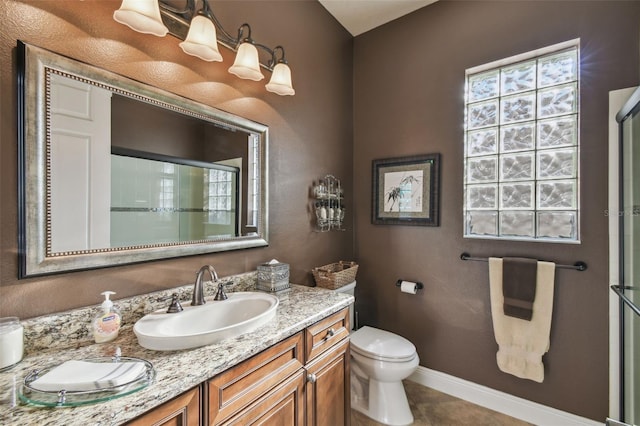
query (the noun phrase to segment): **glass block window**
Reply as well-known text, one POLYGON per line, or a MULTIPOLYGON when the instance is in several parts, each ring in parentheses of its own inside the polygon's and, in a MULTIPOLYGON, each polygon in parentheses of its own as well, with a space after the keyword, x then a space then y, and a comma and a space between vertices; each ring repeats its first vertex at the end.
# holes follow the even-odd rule
POLYGON ((208 222, 214 224, 227 225, 231 224, 234 219, 233 214, 233 180, 234 174, 228 171, 215 169, 206 169, 204 173, 205 185, 205 211, 209 214, 208 222))
POLYGON ((260 178, 258 169, 259 153, 259 141, 257 135, 250 135, 248 139, 248 189, 247 212, 247 227, 258 227, 259 191, 260 178))
POLYGON ((569 242, 579 242, 579 39, 478 67, 466 71, 465 106, 464 197, 464 236, 475 238, 499 238, 569 242))
MULTIPOLYGON (((175 164, 169 163, 159 163, 162 170, 160 177, 157 184, 159 186, 157 192, 159 208, 165 210, 172 210, 176 207, 174 201, 175 185, 178 180, 177 168, 175 164)), ((138 163, 145 160, 139 160, 138 163)))

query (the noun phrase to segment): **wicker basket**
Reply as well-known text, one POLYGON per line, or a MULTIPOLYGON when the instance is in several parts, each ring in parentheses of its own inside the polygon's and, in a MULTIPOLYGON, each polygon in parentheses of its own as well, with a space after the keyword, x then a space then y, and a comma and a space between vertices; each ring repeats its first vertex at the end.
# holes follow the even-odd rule
POLYGON ((341 261, 334 263, 311 269, 317 286, 329 289, 336 289, 348 284, 355 280, 358 268, 358 264, 352 261, 341 261))

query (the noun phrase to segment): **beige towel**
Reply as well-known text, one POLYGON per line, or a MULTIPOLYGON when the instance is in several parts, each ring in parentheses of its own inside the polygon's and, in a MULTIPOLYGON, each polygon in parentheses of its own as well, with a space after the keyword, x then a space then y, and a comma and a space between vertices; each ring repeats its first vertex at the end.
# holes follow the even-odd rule
POLYGON ((544 368, 541 357, 549 350, 554 287, 555 264, 550 262, 538 262, 537 271, 536 294, 533 306, 533 314, 530 321, 504 315, 503 310, 504 297, 502 291, 502 258, 489 258, 490 293, 492 317, 495 337, 499 347, 496 358, 500 370, 518 377, 539 382, 544 381, 544 368))

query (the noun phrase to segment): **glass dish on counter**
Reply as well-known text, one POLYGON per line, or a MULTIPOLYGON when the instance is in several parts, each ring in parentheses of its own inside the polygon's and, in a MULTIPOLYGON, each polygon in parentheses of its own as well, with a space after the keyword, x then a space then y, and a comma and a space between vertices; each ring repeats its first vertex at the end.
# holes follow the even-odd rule
POLYGON ((135 362, 144 364, 144 369, 140 374, 128 381, 114 385, 101 386, 97 389, 85 390, 42 390, 33 385, 36 381, 63 364, 55 364, 42 369, 37 369, 26 375, 18 391, 18 396, 23 403, 48 407, 70 407, 94 404, 126 396, 145 388, 155 380, 156 372, 152 364, 148 361, 138 358, 116 356, 114 357, 104 357, 85 359, 80 361, 92 363, 114 363, 135 362))

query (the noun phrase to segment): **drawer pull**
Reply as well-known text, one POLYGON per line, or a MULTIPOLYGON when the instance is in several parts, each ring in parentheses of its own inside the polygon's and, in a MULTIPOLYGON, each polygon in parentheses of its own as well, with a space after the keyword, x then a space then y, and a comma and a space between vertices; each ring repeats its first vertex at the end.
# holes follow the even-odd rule
POLYGON ((317 379, 316 375, 311 373, 307 375, 307 381, 311 383, 316 383, 317 379))
POLYGON ((327 332, 325 339, 327 340, 335 335, 335 330, 332 328, 330 328, 327 332))

